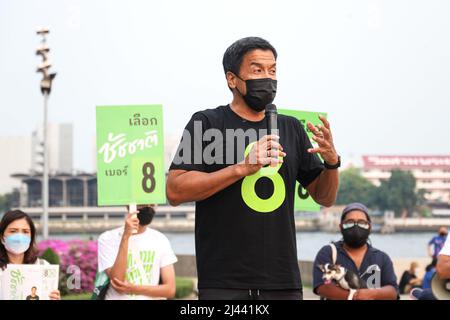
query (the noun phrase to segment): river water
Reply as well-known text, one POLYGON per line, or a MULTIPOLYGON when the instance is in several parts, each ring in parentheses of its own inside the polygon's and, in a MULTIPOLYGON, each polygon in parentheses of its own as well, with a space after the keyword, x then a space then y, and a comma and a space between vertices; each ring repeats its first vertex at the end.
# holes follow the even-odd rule
MULTIPOLYGON (((387 253, 392 258, 423 258, 427 257, 427 242, 436 234, 430 233, 395 233, 393 234, 373 234, 370 238, 373 246, 387 253)), ((299 260, 313 260, 316 254, 322 246, 326 245, 331 241, 336 241, 341 239, 341 235, 336 233, 316 232, 297 232, 297 247, 299 260)), ((193 233, 165 233, 171 243, 176 254, 195 254, 195 242, 193 233)), ((51 238, 56 239, 86 239, 91 238, 95 239, 99 236, 86 234, 80 235, 71 234, 69 235, 65 234, 63 235, 52 235, 51 238)))
MULTIPOLYGON (((435 235, 432 233, 396 233, 387 235, 377 234, 373 234, 370 238, 373 246, 387 253, 392 258, 423 258, 427 257, 427 242, 435 235)), ((314 260, 316 254, 322 247, 332 241, 336 241, 341 239, 341 235, 337 234, 321 232, 297 232, 297 248, 299 260, 314 260)), ((184 234, 168 233, 166 234, 171 242, 175 252, 178 254, 195 254, 195 249, 194 234, 184 234)))

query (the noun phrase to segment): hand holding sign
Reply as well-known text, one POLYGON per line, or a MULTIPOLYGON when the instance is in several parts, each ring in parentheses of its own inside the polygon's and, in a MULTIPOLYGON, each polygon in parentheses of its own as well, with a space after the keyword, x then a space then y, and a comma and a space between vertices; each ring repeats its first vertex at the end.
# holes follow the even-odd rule
POLYGON ((125 224, 125 228, 124 233, 128 236, 138 233, 139 221, 137 217, 138 210, 136 204, 130 204, 128 207, 128 214, 126 218, 125 224))
POLYGON ((50 300, 61 300, 60 290, 59 292, 59 290, 56 290, 52 291, 49 295, 50 300))
POLYGON ((130 237, 128 236, 133 236, 131 235, 136 234, 139 226, 139 221, 136 215, 136 212, 134 212, 128 214, 125 221, 124 235, 130 237))
POLYGON ((319 123, 316 127, 310 122, 307 123, 307 127, 313 134, 312 139, 317 142, 318 146, 319 147, 307 149, 309 153, 319 153, 324 161, 325 161, 329 164, 336 164, 338 161, 338 155, 335 149, 329 122, 323 115, 319 115, 319 119, 322 121, 323 125, 319 123))

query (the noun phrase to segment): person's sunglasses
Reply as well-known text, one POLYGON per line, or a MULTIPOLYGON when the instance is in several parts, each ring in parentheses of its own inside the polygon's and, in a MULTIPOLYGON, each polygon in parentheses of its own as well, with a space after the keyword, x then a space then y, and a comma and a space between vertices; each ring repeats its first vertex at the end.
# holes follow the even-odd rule
POLYGON ((357 225, 358 226, 364 229, 369 229, 370 225, 370 224, 368 221, 364 220, 354 220, 350 219, 343 222, 342 225, 343 229, 348 229, 353 227, 357 225))

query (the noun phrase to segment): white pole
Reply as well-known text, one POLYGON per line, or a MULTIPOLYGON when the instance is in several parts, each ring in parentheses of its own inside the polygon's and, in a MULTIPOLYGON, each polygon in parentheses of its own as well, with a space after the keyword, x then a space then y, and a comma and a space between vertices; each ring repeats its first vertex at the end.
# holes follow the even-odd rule
POLYGON ((48 240, 49 233, 48 226, 48 222, 49 218, 48 215, 49 193, 49 178, 48 173, 49 169, 48 168, 49 166, 48 151, 47 122, 48 102, 49 95, 46 91, 44 94, 44 111, 43 134, 43 145, 44 151, 43 168, 42 191, 42 204, 43 208, 42 223, 43 238, 48 240))
MULTIPOLYGON (((133 216, 133 218, 137 216, 137 214, 135 212, 137 211, 137 206, 134 202, 133 204, 129 204, 129 215, 130 213, 134 213, 133 216)), ((137 228, 136 230, 133 230, 132 234, 137 234, 138 232, 137 228)))

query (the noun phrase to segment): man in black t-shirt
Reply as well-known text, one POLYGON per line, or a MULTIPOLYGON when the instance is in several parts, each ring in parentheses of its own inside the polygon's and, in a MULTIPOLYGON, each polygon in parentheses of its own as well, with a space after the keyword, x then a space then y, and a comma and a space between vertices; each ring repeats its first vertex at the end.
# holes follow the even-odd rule
POLYGON ((262 38, 251 37, 238 40, 227 49, 222 60, 228 86, 234 96, 231 104, 195 113, 185 128, 182 139, 169 171, 166 191, 169 202, 173 205, 191 201, 196 201, 196 226, 195 231, 199 299, 302 299, 302 288, 297 256, 294 210, 295 184, 297 180, 320 205, 330 206, 335 202, 338 186, 338 170, 340 160, 335 150, 329 124, 325 117, 320 117, 323 124, 316 127, 308 123, 308 129, 312 131, 318 146, 313 148, 301 123, 293 117, 278 115, 278 134, 268 134, 264 111, 266 105, 272 103, 276 93, 276 49, 262 38), (323 156, 323 164, 317 154, 323 156))
POLYGON ((39 300, 39 296, 37 295, 36 294, 37 289, 34 285, 31 290, 31 295, 28 295, 26 298, 26 300, 39 300))

